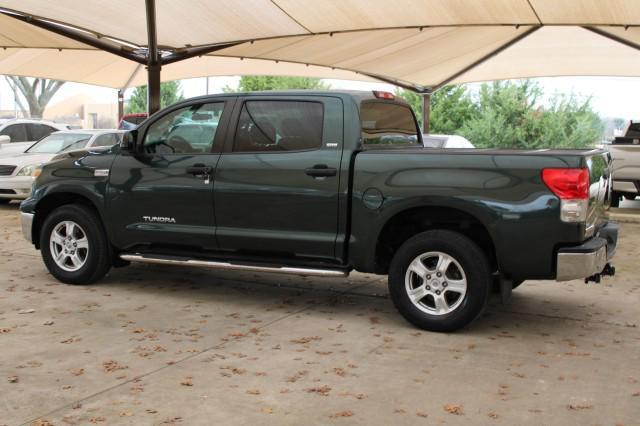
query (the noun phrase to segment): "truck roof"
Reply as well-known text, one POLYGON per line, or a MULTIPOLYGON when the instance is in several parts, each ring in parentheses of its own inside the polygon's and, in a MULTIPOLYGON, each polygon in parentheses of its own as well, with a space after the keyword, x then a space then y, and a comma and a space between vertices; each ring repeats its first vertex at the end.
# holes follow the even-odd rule
MULTIPOLYGON (((196 100, 203 100, 224 97, 251 96, 334 96, 351 98, 358 102, 365 100, 373 100, 378 99, 374 93, 376 91, 366 90, 368 91, 360 90, 276 90, 272 91, 260 91, 238 92, 231 92, 215 94, 204 95, 190 98, 180 102, 181 103, 196 100)), ((403 99, 394 95, 394 100, 403 103, 407 104, 403 99)))

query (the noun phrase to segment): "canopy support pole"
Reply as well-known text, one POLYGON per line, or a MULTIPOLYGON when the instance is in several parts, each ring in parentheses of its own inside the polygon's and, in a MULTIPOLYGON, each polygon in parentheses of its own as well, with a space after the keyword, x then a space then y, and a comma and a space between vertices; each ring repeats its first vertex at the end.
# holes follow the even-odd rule
POLYGON ((124 89, 120 89, 117 91, 118 105, 118 123, 122 120, 124 113, 124 89))
POLYGON ((161 106, 161 60, 158 49, 157 41, 155 0, 146 0, 146 12, 148 39, 148 61, 147 65, 148 79, 148 95, 147 106, 148 114, 151 115, 159 110, 161 106))
POLYGON ((431 92, 427 92, 422 94, 422 102, 423 134, 430 134, 430 119, 431 97, 431 92))

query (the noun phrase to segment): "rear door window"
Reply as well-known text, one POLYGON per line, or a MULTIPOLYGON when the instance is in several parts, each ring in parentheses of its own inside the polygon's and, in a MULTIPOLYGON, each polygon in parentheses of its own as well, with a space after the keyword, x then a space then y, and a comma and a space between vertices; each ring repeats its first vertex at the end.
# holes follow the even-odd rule
POLYGON ((408 144, 415 145, 419 144, 418 127, 412 111, 409 106, 393 103, 377 101, 366 101, 361 104, 361 117, 362 137, 365 145, 404 145, 408 144))
POLYGON ((14 143, 15 142, 24 142, 29 141, 27 131, 26 124, 13 124, 8 126, 1 131, 0 130, 0 135, 5 135, 10 137, 10 142, 14 143))
POLYGON ((30 140, 37 141, 57 130, 52 127, 47 125, 41 124, 28 124, 28 130, 30 134, 30 140))
POLYGON ((318 149, 322 146, 323 122, 324 108, 322 103, 310 101, 266 100, 251 100, 245 102, 242 108, 236 130, 233 152, 265 152, 298 151, 318 149))

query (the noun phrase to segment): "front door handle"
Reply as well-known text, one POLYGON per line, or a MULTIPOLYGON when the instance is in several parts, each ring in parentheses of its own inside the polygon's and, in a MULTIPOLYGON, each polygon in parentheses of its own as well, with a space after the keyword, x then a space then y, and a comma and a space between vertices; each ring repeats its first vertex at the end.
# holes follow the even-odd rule
POLYGON ((317 164, 312 167, 305 170, 305 173, 310 176, 316 178, 328 177, 332 177, 337 175, 337 168, 331 168, 324 164, 317 164))
POLYGON ((213 170, 213 168, 209 166, 205 166, 204 164, 196 164, 190 167, 187 167, 186 172, 189 174, 196 176, 203 176, 210 175, 213 170))

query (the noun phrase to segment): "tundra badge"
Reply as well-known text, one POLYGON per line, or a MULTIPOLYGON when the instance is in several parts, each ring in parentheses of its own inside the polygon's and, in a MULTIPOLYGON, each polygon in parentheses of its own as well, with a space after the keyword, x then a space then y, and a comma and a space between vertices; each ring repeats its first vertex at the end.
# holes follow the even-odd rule
POLYGON ((162 223, 176 223, 176 222, 175 218, 169 217, 158 217, 152 216, 154 217, 148 216, 144 216, 142 217, 145 222, 162 223))

